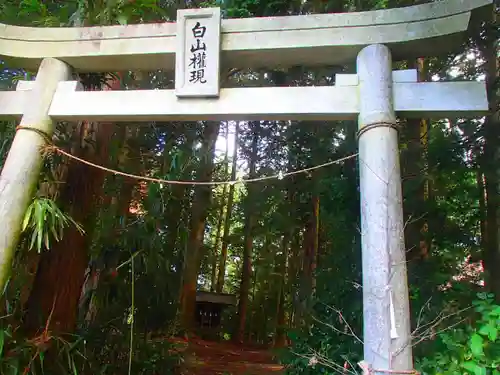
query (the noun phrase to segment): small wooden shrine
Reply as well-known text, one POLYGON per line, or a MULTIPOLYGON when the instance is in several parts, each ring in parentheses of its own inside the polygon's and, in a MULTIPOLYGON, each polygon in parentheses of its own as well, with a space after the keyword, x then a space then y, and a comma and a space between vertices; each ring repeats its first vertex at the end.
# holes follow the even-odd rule
POLYGON ((222 311, 229 306, 236 306, 236 296, 232 294, 228 294, 202 291, 198 291, 196 298, 196 318, 198 327, 202 330, 209 330, 211 331, 216 330, 220 327, 222 311))

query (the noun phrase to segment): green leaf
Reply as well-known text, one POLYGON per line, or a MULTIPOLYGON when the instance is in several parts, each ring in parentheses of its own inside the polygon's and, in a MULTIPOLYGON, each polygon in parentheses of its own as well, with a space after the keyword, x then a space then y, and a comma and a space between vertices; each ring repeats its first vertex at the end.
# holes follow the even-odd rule
POLYGON ((486 368, 485 368, 481 366, 477 366, 475 373, 475 375, 486 375, 487 373, 486 368))
POLYGON ((488 298, 488 294, 484 292, 481 292, 477 294, 478 298, 482 300, 484 300, 488 298))
POLYGON ((29 206, 24 218, 22 227, 22 231, 25 231, 30 221, 33 210, 33 203, 29 206))
POLYGON ((468 361, 464 363, 463 362, 462 366, 464 369, 470 372, 475 373, 477 365, 475 362, 472 361, 468 361))
POLYGON ((44 219, 44 211, 41 206, 42 206, 43 202, 39 202, 36 207, 35 212, 36 227, 37 237, 37 250, 41 252, 43 235, 44 219))
POLYGON ((39 355, 40 363, 42 371, 43 374, 44 372, 44 352, 40 352, 39 355))
POLYGON ((4 343, 4 332, 3 330, 4 329, 0 330, 0 358, 2 358, 4 343))
POLYGON ((488 336, 490 340, 490 341, 495 342, 497 340, 498 336, 498 328, 492 326, 488 336))
POLYGON ((33 249, 37 238, 37 232, 34 230, 32 233, 31 239, 29 247, 30 250, 33 249))
POLYGON ((128 17, 127 15, 122 13, 123 14, 118 15, 117 18, 117 22, 121 25, 127 25, 128 23, 128 17))
POLYGON ((50 227, 52 234, 57 242, 58 240, 59 242, 60 238, 59 234, 56 228, 56 223, 53 221, 52 220, 50 227))
POLYGON ((71 367, 73 371, 73 375, 78 375, 78 373, 75 362, 74 361, 72 357, 71 360, 71 367))
POLYGON ((48 232, 45 232, 44 235, 44 245, 46 249, 50 249, 50 243, 49 236, 48 232))
POLYGON ((470 342, 470 348, 474 356, 475 356, 479 357, 484 355, 483 348, 483 339, 480 335, 476 333, 472 335, 470 342))
POLYGON ((500 318, 500 306, 496 306, 493 310, 493 311, 490 312, 490 316, 491 315, 499 316, 500 318))
POLYGON ((498 336, 498 329, 495 325, 494 327, 494 322, 491 322, 488 324, 483 325, 479 331, 479 333, 483 335, 488 337, 490 341, 495 342, 498 336))

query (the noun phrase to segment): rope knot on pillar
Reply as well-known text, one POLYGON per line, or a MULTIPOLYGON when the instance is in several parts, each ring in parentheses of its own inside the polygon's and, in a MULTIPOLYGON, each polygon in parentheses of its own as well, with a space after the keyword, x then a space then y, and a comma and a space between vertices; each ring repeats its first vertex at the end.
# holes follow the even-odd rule
POLYGON ((17 125, 15 131, 16 129, 16 133, 19 130, 25 130, 32 131, 36 133, 42 137, 48 144, 52 144, 52 139, 47 132, 43 130, 33 126, 27 126, 17 125))
POLYGON ((17 131, 21 130, 25 130, 33 132, 37 134, 42 138, 43 138, 46 144, 41 146, 40 147, 40 152, 43 157, 49 156, 58 151, 59 150, 54 144, 51 136, 45 131, 34 126, 29 125, 29 126, 18 125, 15 130, 17 131))
POLYGON ((360 127, 356 135, 358 140, 360 138, 362 134, 370 130, 380 127, 387 127, 397 130, 395 131, 399 131, 401 127, 397 122, 387 122, 382 121, 378 122, 375 122, 370 124, 364 125, 360 127))

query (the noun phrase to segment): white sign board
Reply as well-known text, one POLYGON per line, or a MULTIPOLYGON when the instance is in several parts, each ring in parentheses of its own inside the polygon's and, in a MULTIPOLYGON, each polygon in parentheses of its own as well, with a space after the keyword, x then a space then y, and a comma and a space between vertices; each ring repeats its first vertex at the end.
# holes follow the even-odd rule
POLYGON ((220 60, 221 38, 221 17, 220 8, 203 8, 201 9, 186 9, 177 11, 177 39, 175 85, 175 92, 178 97, 218 97, 220 89, 220 60))

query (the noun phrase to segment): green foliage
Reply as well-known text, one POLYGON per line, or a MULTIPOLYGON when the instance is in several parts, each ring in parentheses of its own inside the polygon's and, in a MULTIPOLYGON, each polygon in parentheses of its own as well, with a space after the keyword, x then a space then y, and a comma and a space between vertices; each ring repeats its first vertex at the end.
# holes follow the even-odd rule
MULTIPOLYGON (((97 327, 85 332, 85 342, 92 343, 89 361, 89 368, 99 372, 93 372, 104 375, 123 374, 129 373, 128 361, 129 349, 128 330, 126 324, 114 324, 98 329, 97 327)), ((178 348, 167 340, 159 340, 157 341, 149 340, 143 335, 138 334, 134 336, 134 341, 131 374, 144 375, 163 373, 176 374, 181 361, 181 357, 179 353, 178 348)), ((85 372, 91 374, 92 372, 85 372)))
POLYGON ((77 0, 64 2, 40 0, 25 0, 19 1, 7 0, 0 5, 0 13, 4 22, 15 24, 41 26, 48 27, 91 25, 102 25, 136 23, 163 20, 170 4, 161 4, 156 0, 143 0, 127 1, 119 0, 107 1, 77 0))
MULTIPOLYGON (((129 349, 126 330, 122 333, 114 326, 112 330, 86 331, 79 335, 53 336, 48 332, 44 331, 41 335, 28 340, 20 333, 18 328, 4 322, 0 329, 0 374, 5 375, 38 375, 57 372, 58 373, 75 375, 84 374, 112 375, 117 373, 124 374, 128 373, 128 364, 127 357, 129 349), (96 345, 101 343, 103 336, 102 346, 96 345)), ((132 365, 132 374, 147 375, 166 372, 171 374, 175 374, 180 363, 180 357, 175 346, 167 341, 150 342, 138 334, 134 349, 134 355, 132 365)))
POLYGON ((74 225, 81 234, 85 233, 82 227, 77 223, 68 215, 62 212, 53 200, 46 198, 35 198, 29 206, 25 214, 21 230, 29 236, 31 234, 29 242, 29 250, 35 247, 39 253, 44 249, 50 249, 51 237, 57 241, 61 241, 65 229, 70 225, 74 225))
POLYGON ((87 359, 83 353, 85 352, 85 342, 82 337, 69 336, 71 337, 53 336, 45 330, 40 336, 28 339, 19 332, 19 327, 15 327, 11 324, 3 320, 0 326, 0 373, 3 375, 38 375, 47 373, 56 368, 66 374, 80 374, 83 368, 88 366, 87 359), (54 359, 48 369, 46 359, 49 356, 54 359))
POLYGON ((165 8, 160 6, 159 2, 155 0, 121 1, 111 1, 101 2, 85 0, 79 0, 78 8, 72 18, 75 22, 79 18, 84 24, 91 25, 103 25, 118 24, 125 25, 129 23, 139 23, 147 21, 161 21, 165 14, 165 8))
POLYGON ((500 305, 493 303, 493 295, 480 292, 478 300, 473 302, 474 310, 476 314, 473 318, 473 322, 469 324, 463 324, 444 331, 438 335, 435 355, 422 359, 419 364, 423 374, 449 375, 458 373, 474 375, 500 375, 500 305))

